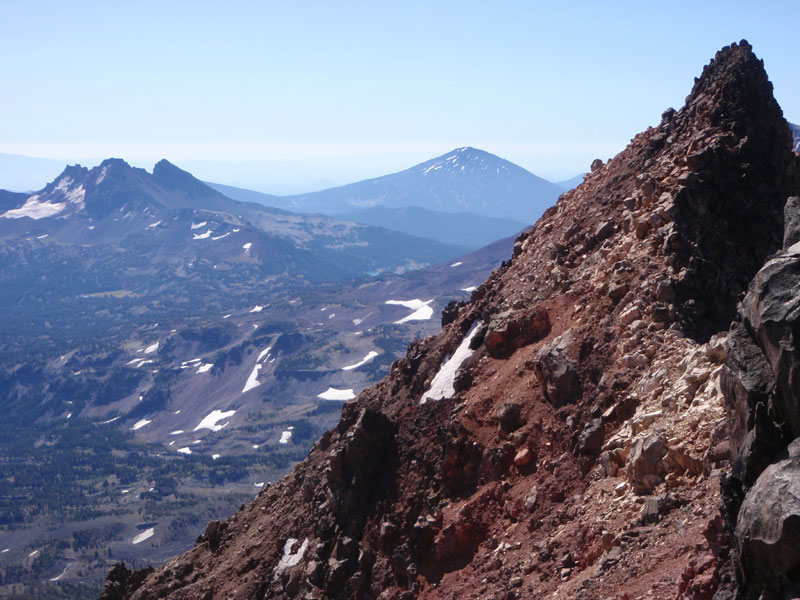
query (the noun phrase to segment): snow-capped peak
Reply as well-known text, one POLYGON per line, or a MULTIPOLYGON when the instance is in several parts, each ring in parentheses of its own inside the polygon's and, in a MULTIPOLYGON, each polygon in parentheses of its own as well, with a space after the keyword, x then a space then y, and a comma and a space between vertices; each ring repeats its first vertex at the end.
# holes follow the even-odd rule
POLYGON ((493 172, 500 173, 507 172, 508 168, 504 161, 487 153, 471 147, 461 147, 431 161, 420 165, 421 174, 425 176, 444 173, 457 174, 464 174, 480 172, 493 172))

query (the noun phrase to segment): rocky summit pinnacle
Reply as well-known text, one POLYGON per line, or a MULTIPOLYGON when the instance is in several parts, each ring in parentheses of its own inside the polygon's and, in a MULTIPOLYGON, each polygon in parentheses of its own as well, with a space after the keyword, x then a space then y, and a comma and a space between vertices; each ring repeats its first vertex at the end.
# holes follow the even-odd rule
POLYGON ((512 258, 472 293, 470 301, 447 307, 440 335, 413 343, 384 380, 345 403, 340 424, 324 435, 295 470, 225 522, 211 522, 192 549, 153 572, 112 570, 102 598, 335 598, 372 599, 485 597, 506 598, 707 598, 733 586, 729 541, 719 511, 719 473, 730 457, 719 378, 737 298, 769 254, 781 247, 783 204, 798 188, 798 163, 789 146, 788 130, 761 64, 744 41, 723 49, 704 70, 682 109, 665 111, 660 124, 636 136, 628 147, 606 164, 598 161, 581 186, 567 193, 516 241, 512 258))

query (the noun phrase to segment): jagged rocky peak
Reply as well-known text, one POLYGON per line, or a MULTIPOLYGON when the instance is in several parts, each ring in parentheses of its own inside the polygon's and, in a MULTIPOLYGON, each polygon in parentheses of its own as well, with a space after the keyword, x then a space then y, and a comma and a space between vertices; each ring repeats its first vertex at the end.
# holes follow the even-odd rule
POLYGON ((344 405, 341 422, 323 437, 291 475, 267 489, 227 521, 210 523, 194 548, 151 574, 114 570, 104 598, 344 598, 373 599, 481 597, 516 598, 600 598, 604 597, 709 598, 730 579, 726 566, 730 548, 719 517, 719 469, 728 458, 719 375, 726 353, 725 336, 737 299, 767 255, 781 246, 783 203, 796 187, 796 159, 785 143, 787 128, 760 63, 744 43, 723 49, 701 75, 682 110, 666 112, 659 125, 644 132, 608 163, 597 161, 581 186, 567 193, 515 244, 513 257, 472 293, 470 302, 448 306, 440 335, 414 342, 385 379, 344 405))

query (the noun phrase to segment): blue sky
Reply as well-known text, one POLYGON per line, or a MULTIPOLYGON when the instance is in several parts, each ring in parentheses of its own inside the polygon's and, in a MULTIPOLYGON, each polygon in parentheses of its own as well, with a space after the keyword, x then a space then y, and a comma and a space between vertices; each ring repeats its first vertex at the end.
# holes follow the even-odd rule
POLYGON ((415 2, 305 2, 21 2, 1 0, 0 51, 5 60, 0 61, 0 152, 88 163, 113 155, 147 168, 164 156, 203 178, 283 194, 397 171, 459 146, 472 145, 493 152, 551 180, 566 178, 583 171, 594 157, 607 158, 622 149, 634 134, 655 123, 667 106, 680 107, 702 67, 721 46, 746 37, 764 61, 787 119, 800 122, 800 85, 796 49, 800 2, 701 2, 415 2))

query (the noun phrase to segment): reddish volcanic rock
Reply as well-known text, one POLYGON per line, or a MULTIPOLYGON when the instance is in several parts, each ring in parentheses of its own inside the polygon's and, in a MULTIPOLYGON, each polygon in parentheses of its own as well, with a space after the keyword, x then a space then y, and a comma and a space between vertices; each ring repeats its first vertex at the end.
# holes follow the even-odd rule
POLYGON ((745 42, 722 49, 696 82, 684 109, 665 112, 660 125, 634 137, 629 147, 608 162, 595 161, 583 184, 567 194, 516 242, 513 259, 473 293, 469 304, 450 307, 440 335, 413 343, 384 380, 344 405, 341 422, 323 437, 291 475, 269 488, 218 528, 214 541, 202 535, 195 547, 140 581, 117 576, 116 582, 133 581, 118 598, 361 598, 365 599, 540 598, 706 598, 727 580, 727 536, 707 536, 718 520, 720 454, 710 450, 721 441, 725 415, 718 382, 725 351, 725 336, 739 296, 768 254, 781 246, 783 203, 797 186, 797 167, 788 130, 760 62, 745 42), (455 397, 419 403, 443 363, 455 352, 475 323, 481 324, 470 345, 475 352, 459 367, 455 397))

